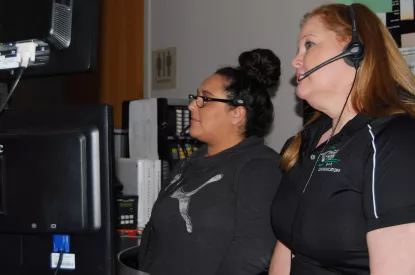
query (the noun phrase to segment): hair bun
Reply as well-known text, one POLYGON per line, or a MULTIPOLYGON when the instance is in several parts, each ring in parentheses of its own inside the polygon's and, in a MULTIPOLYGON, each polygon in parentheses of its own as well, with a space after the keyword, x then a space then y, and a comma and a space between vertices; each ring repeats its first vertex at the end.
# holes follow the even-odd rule
POLYGON ((278 82, 280 78, 281 72, 281 61, 271 50, 267 49, 255 49, 253 50, 244 52, 240 55, 238 60, 241 68, 249 75, 256 78, 260 84, 266 88, 274 87, 278 82))

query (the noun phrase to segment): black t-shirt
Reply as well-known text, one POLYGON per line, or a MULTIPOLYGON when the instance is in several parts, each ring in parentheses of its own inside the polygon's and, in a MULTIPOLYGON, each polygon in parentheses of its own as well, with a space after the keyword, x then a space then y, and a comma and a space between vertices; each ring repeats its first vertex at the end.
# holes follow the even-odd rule
POLYGON ((272 224, 278 239, 296 254, 291 263, 291 275, 336 274, 369 274, 369 257, 366 239, 367 232, 384 227, 415 222, 415 182, 413 174, 415 170, 415 120, 406 115, 397 115, 380 118, 373 118, 358 115, 346 124, 340 132, 331 139, 322 153, 325 144, 316 147, 321 135, 331 127, 331 119, 326 116, 322 116, 304 130, 299 160, 289 172, 284 174, 280 187, 275 197, 272 208, 272 224), (317 158, 318 161, 308 185, 306 185, 317 158))
POLYGON ((249 137, 237 145, 214 156, 205 157, 206 147, 179 164, 172 173, 166 188, 161 192, 152 212, 153 226, 145 259, 140 270, 148 272, 153 275, 233 275, 248 275, 259 274, 267 269, 276 241, 271 225, 270 213, 272 200, 279 185, 282 173, 278 170, 280 155, 265 145, 263 140, 255 137, 249 137))

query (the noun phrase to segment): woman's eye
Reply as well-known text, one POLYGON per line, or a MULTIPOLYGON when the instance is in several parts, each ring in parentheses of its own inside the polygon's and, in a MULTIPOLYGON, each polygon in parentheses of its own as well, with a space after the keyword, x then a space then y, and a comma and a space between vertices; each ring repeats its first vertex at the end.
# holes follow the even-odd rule
POLYGON ((312 43, 314 42, 307 41, 305 43, 305 48, 308 49, 316 44, 312 43))

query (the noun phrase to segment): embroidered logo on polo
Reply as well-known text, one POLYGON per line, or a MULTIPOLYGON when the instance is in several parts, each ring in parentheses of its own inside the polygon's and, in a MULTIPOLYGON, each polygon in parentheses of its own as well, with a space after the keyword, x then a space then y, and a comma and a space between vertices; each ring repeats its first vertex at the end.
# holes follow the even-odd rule
POLYGON ((334 147, 336 146, 332 145, 328 150, 328 151, 321 153, 318 165, 318 171, 323 172, 333 172, 337 173, 341 171, 341 169, 336 167, 335 167, 338 162, 340 162, 340 158, 336 158, 336 154, 337 154, 339 150, 334 147))

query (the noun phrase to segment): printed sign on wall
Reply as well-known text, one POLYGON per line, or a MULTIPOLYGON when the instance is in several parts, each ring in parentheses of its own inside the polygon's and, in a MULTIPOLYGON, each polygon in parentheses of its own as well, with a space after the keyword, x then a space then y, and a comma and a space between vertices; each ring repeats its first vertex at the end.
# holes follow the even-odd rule
POLYGON ((175 46, 170 48, 156 50, 152 52, 152 90, 172 89, 176 89, 176 65, 177 61, 176 56, 176 50, 175 46))

